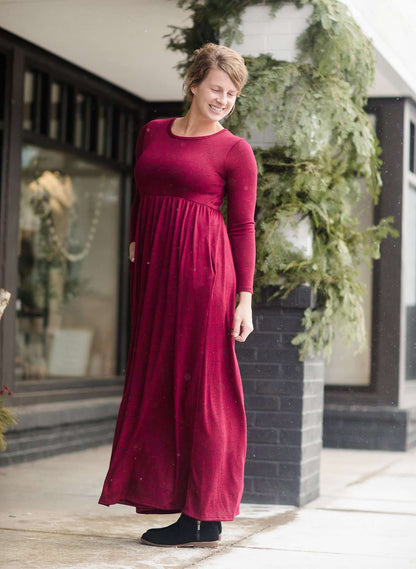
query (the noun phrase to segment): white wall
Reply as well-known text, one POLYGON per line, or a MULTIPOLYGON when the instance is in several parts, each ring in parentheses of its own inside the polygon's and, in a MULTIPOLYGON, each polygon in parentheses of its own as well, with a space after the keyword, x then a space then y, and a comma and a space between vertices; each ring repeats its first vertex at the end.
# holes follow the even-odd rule
MULTIPOLYGON (((367 37, 371 39, 375 48, 376 66, 376 75, 374 83, 369 92, 369 96, 411 96, 416 98, 416 0, 340 0, 347 6, 367 37)), ((306 26, 306 21, 312 10, 311 6, 306 6, 300 10, 289 4, 278 11, 274 20, 270 17, 268 8, 261 6, 251 6, 244 12, 242 30, 244 34, 244 42, 240 45, 235 43, 232 47, 244 55, 256 56, 263 52, 271 53, 276 59, 294 60, 296 53, 295 43, 297 37, 306 26)))
POLYGON ((174 65, 182 59, 181 55, 167 50, 163 35, 169 32, 168 25, 183 25, 187 20, 187 14, 175 6, 176 2, 168 0, 0 0, 0 26, 46 49, 147 100, 182 100, 182 85, 174 65))
MULTIPOLYGON (((243 55, 256 57, 262 53, 268 53, 278 60, 294 61, 296 56, 296 39, 306 27, 308 18, 312 12, 311 6, 306 6, 299 10, 293 5, 287 5, 280 9, 273 19, 270 15, 270 8, 262 5, 248 7, 243 14, 241 29, 243 36, 242 44, 234 42, 231 47, 243 55)), ((252 136, 249 141, 254 146, 268 147, 275 144, 275 135, 271 127, 260 132, 253 128, 251 130, 252 136)))
MULTIPOLYGON (((175 0, 0 0, 0 26, 148 100, 176 100, 182 98, 181 81, 173 67, 181 59, 181 55, 166 50, 166 41, 163 37, 169 30, 168 25, 184 25, 187 21, 187 13, 177 8, 175 0)), ((366 34, 373 39, 377 54, 377 78, 370 95, 381 96, 416 95, 416 33, 416 0, 342 0, 348 5, 366 34)), ((244 48, 235 47, 244 54, 254 55, 262 51, 271 52, 276 58, 293 59, 295 38, 304 27, 310 6, 298 11, 291 4, 278 11, 276 21, 263 17, 261 6, 249 7, 244 18, 244 30, 247 39, 244 48), (262 37, 261 42, 252 38, 257 33, 262 37)))
POLYGON ((377 53, 377 58, 379 75, 375 87, 371 90, 370 95, 382 96, 409 95, 416 98, 416 7, 416 0, 340 0, 348 6, 354 18, 367 36, 372 40, 377 53))
POLYGON ((274 18, 270 17, 270 8, 261 5, 248 7, 243 14, 241 30, 244 36, 243 44, 235 43, 231 46, 244 55, 257 56, 261 53, 269 53, 276 59, 281 59, 289 61, 294 61, 296 54, 296 49, 295 45, 297 37, 306 28, 306 20, 312 12, 312 6, 306 6, 299 10, 294 7, 295 6, 290 4, 279 9, 274 18))

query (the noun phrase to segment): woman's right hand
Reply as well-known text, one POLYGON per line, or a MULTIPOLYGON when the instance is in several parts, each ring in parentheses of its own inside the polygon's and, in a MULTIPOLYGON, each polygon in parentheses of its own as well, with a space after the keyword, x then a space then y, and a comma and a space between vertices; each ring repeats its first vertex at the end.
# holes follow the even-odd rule
POLYGON ((135 242, 131 242, 129 245, 129 258, 130 262, 135 262, 135 242))

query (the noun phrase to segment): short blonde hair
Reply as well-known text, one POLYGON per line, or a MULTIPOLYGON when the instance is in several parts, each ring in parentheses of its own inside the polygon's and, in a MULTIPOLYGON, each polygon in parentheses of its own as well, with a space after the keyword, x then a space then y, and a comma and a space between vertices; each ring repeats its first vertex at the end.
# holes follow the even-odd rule
POLYGON ((230 48, 212 43, 207 43, 200 48, 194 51, 194 59, 187 72, 184 83, 184 89, 187 101, 191 101, 193 96, 191 88, 201 83, 211 69, 219 69, 225 72, 230 78, 237 88, 237 96, 239 96, 248 79, 248 72, 243 57, 230 48))

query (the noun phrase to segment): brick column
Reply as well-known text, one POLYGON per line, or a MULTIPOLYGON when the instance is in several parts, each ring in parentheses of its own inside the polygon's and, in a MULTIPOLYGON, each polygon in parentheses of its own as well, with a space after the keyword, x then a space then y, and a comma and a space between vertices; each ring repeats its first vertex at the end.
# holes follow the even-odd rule
POLYGON ((302 328, 301 322, 304 310, 313 304, 311 287, 303 286, 296 289, 286 300, 278 299, 265 303, 266 298, 276 289, 272 286, 264 291, 263 301, 253 306, 254 330, 245 343, 236 343, 236 351, 242 375, 248 424, 248 448, 245 475, 245 488, 242 502, 257 503, 304 505, 319 495, 320 454, 322 446, 324 368, 322 360, 310 359, 303 363, 299 361, 297 348, 291 344, 291 340, 302 328))

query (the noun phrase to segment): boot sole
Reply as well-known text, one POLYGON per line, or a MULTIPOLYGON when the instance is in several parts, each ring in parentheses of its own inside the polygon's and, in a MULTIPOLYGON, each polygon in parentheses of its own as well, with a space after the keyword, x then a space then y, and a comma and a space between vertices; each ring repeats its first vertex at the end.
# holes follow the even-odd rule
POLYGON ((182 544, 173 544, 175 545, 167 544, 159 544, 151 542, 141 538, 140 543, 147 545, 167 548, 172 547, 180 548, 181 547, 197 547, 210 548, 214 548, 218 546, 220 540, 216 541, 204 542, 190 542, 182 544))

